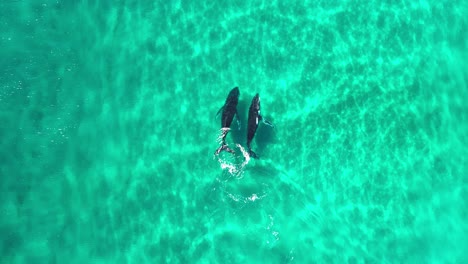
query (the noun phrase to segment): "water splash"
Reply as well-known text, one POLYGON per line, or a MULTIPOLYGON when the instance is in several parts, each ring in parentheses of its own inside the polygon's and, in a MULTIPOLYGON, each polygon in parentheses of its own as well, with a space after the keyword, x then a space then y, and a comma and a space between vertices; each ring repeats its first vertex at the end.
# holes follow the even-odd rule
POLYGON ((227 157, 224 155, 217 155, 215 156, 220 164, 220 166, 223 170, 227 170, 230 175, 235 177, 238 178, 242 178, 243 173, 246 166, 249 162, 250 161, 250 157, 247 152, 240 144, 236 144, 237 148, 239 149, 242 154, 242 159, 239 155, 233 154, 234 155, 229 154, 227 157), (241 158, 242 162, 237 161, 241 158))

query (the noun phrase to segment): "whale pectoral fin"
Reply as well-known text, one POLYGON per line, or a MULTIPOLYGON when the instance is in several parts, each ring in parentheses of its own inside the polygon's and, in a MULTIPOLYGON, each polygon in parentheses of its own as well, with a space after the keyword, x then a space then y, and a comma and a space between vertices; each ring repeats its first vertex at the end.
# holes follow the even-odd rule
POLYGON ((236 111, 236 118, 238 126, 238 130, 242 129, 241 128, 241 124, 239 116, 237 110, 236 111))
POLYGON ((215 118, 217 118, 221 112, 224 108, 224 106, 220 108, 217 113, 215 118))
POLYGON ((260 118, 262 122, 266 125, 270 126, 270 127, 274 128, 274 125, 269 121, 265 119, 261 118, 260 118))

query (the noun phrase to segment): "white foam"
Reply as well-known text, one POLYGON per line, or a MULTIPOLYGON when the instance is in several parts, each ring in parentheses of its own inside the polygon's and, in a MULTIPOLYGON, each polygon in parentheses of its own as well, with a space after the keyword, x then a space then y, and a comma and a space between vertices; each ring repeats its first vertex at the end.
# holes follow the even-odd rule
POLYGON ((237 163, 236 161, 238 156, 234 154, 233 155, 234 160, 230 162, 229 158, 224 158, 224 160, 221 156, 223 155, 217 155, 218 162, 220 163, 220 167, 224 170, 227 170, 230 174, 231 175, 237 178, 241 178, 245 167, 249 162, 250 161, 250 157, 247 152, 240 144, 236 144, 237 148, 238 147, 242 154, 244 159, 243 159, 242 163, 237 163))
POLYGON ((222 143, 222 140, 225 136, 230 130, 230 128, 226 127, 224 128, 222 128, 219 130, 220 132, 217 137, 217 141, 219 145, 220 144, 222 143))

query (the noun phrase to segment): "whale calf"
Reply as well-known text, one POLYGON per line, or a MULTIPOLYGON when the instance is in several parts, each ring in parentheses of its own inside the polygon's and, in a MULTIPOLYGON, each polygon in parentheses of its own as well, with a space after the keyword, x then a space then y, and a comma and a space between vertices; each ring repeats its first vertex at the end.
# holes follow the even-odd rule
POLYGON ((250 156, 254 158, 258 158, 258 157, 251 149, 251 142, 253 139, 257 130, 259 121, 262 121, 263 123, 272 127, 274 127, 272 123, 262 118, 261 114, 260 113, 260 101, 259 94, 257 93, 252 100, 249 110, 248 116, 247 133, 247 144, 249 157, 250 156))
POLYGON ((236 87, 231 90, 226 99, 225 103, 218 112, 217 115, 222 111, 221 120, 221 125, 222 133, 221 137, 222 143, 220 147, 215 151, 215 155, 218 155, 222 151, 227 151, 234 154, 234 150, 230 149, 226 143, 225 139, 230 129, 231 124, 235 115, 236 115, 239 127, 240 127, 240 123, 237 111, 237 106, 239 98, 240 93, 238 87, 236 87))

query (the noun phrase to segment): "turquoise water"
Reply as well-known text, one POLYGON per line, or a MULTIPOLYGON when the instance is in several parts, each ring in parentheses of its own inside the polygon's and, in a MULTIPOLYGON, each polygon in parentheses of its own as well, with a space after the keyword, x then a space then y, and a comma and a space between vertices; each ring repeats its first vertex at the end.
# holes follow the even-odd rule
POLYGON ((296 1, 289 4, 285 1, 21 1, 0 1, 0 263, 468 263, 468 18, 468 1, 296 1), (214 158, 221 121, 214 118, 233 86, 239 86, 241 130, 234 124, 226 141, 238 150, 236 158, 225 154, 214 158), (275 124, 275 129, 260 125, 252 146, 261 159, 244 162, 236 142, 245 147, 247 108, 256 92, 261 95, 263 116, 275 124), (235 173, 221 166, 236 164, 235 173))

